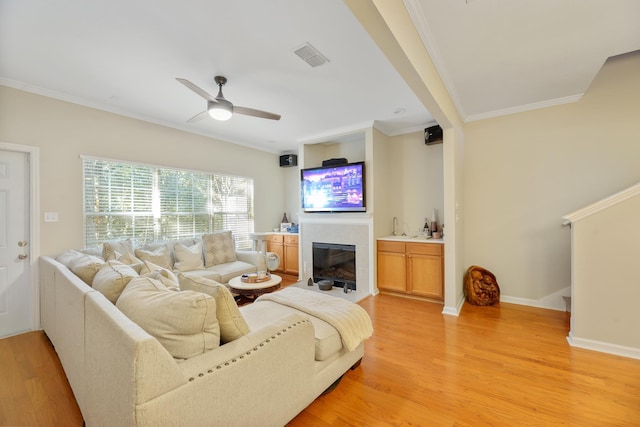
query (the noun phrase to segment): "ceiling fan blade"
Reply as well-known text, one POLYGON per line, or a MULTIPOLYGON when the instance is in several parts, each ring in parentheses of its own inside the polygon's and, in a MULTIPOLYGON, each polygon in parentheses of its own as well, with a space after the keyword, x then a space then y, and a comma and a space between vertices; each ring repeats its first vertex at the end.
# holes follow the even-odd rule
POLYGON ((255 109, 245 107, 235 106, 234 104, 233 109, 234 113, 257 117, 262 118, 274 120, 280 120, 281 115, 276 114, 255 109))
POLYGON ((180 78, 176 78, 177 82, 178 81, 194 92, 202 97, 208 101, 213 102, 217 102, 215 98, 211 95, 196 85, 189 81, 185 79, 180 78))
POLYGON ((209 110, 205 110, 188 119, 186 122, 186 123, 190 123, 197 122, 209 116, 208 111, 209 110))

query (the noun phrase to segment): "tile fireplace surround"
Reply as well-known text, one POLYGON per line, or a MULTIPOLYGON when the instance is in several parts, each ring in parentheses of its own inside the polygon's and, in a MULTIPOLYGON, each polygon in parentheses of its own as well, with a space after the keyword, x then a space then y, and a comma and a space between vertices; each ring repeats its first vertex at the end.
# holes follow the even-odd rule
POLYGON ((307 283, 308 278, 312 276, 313 267, 312 262, 312 242, 352 245, 356 246, 356 279, 357 290, 345 295, 341 288, 337 288, 341 294, 353 301, 358 301, 374 293, 373 278, 372 224, 370 218, 360 219, 348 219, 340 216, 339 218, 300 218, 301 273, 300 277, 303 284, 307 283))

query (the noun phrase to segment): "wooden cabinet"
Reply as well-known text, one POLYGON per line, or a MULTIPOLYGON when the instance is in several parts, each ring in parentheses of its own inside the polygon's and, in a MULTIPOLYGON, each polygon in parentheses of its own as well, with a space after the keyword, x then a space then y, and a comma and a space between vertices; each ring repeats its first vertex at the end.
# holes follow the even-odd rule
POLYGON ((378 288, 383 289, 400 292, 407 292, 407 273, 405 247, 405 243, 399 242, 394 242, 378 241, 377 256, 377 274, 378 288))
POLYGON ((280 264, 277 271, 283 272, 289 274, 297 275, 299 271, 298 246, 298 235, 271 234, 267 241, 267 251, 275 253, 280 257, 280 264))
POLYGON ((379 290, 402 293, 421 297, 442 300, 444 295, 444 278, 443 245, 436 243, 397 242, 378 240, 377 245, 377 266, 378 286, 379 290))
POLYGON ((298 275, 299 270, 298 235, 284 235, 284 272, 288 274, 298 275))

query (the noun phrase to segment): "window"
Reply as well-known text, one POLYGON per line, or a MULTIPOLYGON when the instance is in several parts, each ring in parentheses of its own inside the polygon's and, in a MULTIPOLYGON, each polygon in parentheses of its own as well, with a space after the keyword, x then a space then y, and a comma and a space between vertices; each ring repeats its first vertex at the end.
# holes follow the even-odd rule
POLYGON ((227 230, 232 230, 238 248, 249 248, 253 244, 248 235, 253 231, 253 182, 251 178, 175 169, 87 157, 83 157, 84 183, 85 246, 90 247, 109 239, 130 238, 139 244, 150 242, 184 238, 202 234, 227 230))

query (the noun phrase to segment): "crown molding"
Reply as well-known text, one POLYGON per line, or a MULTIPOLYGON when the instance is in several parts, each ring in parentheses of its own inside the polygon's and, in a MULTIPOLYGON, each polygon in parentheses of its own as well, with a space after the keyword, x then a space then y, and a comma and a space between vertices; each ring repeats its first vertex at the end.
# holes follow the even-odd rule
POLYGON ((559 98, 513 107, 482 113, 465 116, 463 118, 465 123, 503 116, 513 114, 540 109, 556 106, 577 102, 582 98, 583 94, 578 94, 559 98))

